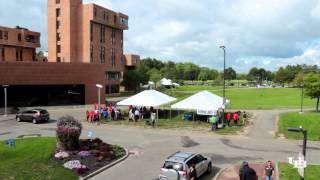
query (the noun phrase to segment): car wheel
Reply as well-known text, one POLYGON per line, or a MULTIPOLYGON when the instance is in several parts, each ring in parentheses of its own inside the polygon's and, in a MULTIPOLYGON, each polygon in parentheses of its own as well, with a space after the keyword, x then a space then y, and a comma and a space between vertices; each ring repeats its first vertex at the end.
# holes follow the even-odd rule
POLYGON ((210 163, 207 168, 207 171, 205 171, 209 174, 210 174, 212 170, 212 166, 211 163, 210 163))
POLYGON ((20 117, 17 117, 16 120, 18 122, 20 122, 21 121, 20 117))
POLYGON ((34 118, 32 121, 33 124, 37 124, 37 120, 34 118))

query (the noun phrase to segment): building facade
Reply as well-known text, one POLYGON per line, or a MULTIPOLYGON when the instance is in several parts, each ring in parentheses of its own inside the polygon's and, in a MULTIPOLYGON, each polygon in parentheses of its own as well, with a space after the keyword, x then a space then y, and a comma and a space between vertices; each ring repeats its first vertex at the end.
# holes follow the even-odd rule
POLYGON ((36 32, 30 31, 28 29, 17 26, 18 27, 12 28, 4 27, 0 26, 0 61, 36 61, 36 48, 40 48, 40 33, 36 32))
MULTIPOLYGON (((119 94, 121 80, 125 71, 133 68, 139 60, 139 56, 135 55, 124 55, 123 50, 123 32, 128 29, 128 17, 127 15, 104 8, 95 4, 83 4, 82 0, 48 0, 48 56, 47 61, 38 61, 34 58, 35 48, 40 47, 40 34, 22 29, 21 38, 25 40, 25 35, 34 34, 35 40, 31 44, 27 41, 23 47, 28 48, 34 47, 32 57, 24 52, 21 62, 17 62, 16 55, 8 50, 5 50, 6 61, 0 61, 0 84, 4 85, 9 85, 8 90, 8 104, 12 106, 60 105, 67 104, 89 104, 97 102, 98 96, 96 84, 104 85, 101 91, 101 103, 104 103, 105 97, 119 94)), ((1 85, 0 90, 0 106, 3 106, 3 91, 1 85)), ((0 49, 3 47, 1 39, 0 40, 0 49)), ((18 29, 17 32, 15 36, 19 37, 18 29)), ((12 47, 13 45, 4 45, 12 47)))

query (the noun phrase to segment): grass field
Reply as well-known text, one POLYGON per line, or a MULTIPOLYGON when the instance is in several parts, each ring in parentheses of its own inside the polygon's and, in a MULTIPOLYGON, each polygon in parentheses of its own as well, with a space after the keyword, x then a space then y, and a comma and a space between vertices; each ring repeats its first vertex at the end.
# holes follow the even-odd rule
POLYGON ((1 141, 0 152, 0 160, 1 164, 0 169, 0 179, 40 179, 52 179, 61 180, 61 178, 68 180, 75 180, 79 178, 74 172, 67 170, 60 165, 50 160, 51 155, 54 153, 56 142, 55 138, 29 138, 27 139, 16 140, 16 147, 9 147, 4 145, 4 142, 1 141))
MULTIPOLYGON (((294 166, 287 163, 278 163, 279 171, 279 178, 282 180, 300 180, 300 177, 297 171, 298 170, 292 167, 294 166)), ((306 169, 305 170, 305 178, 303 179, 310 180, 319 180, 320 174, 320 166, 318 165, 308 165, 306 169)))
MULTIPOLYGON (((235 88, 231 89, 226 89, 226 98, 232 100, 229 108, 236 109, 264 109, 287 108, 300 108, 301 102, 301 90, 296 88, 235 88)), ((181 100, 190 96, 198 92, 203 90, 207 90, 212 92, 218 95, 222 96, 222 91, 221 87, 203 86, 183 86, 175 89, 169 89, 164 92, 168 93, 168 94, 177 98, 181 100)), ((304 99, 303 103, 305 108, 310 108, 315 107, 316 101, 304 95, 304 99)))
POLYGON ((307 129, 308 133, 308 140, 320 141, 320 113, 312 112, 306 112, 302 114, 296 113, 285 113, 280 115, 279 126, 279 133, 284 134, 286 138, 293 139, 303 139, 303 137, 302 133, 288 132, 287 129, 289 127, 297 127, 301 126, 306 129, 307 129))

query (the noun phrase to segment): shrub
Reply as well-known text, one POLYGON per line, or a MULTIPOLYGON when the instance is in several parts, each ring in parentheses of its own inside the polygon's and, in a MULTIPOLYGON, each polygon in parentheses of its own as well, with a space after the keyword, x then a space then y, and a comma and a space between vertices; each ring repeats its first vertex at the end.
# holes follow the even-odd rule
POLYGON ((70 116, 66 116, 60 118, 57 123, 57 127, 56 134, 58 142, 57 145, 59 150, 77 150, 79 147, 79 138, 81 134, 82 128, 81 122, 70 116))

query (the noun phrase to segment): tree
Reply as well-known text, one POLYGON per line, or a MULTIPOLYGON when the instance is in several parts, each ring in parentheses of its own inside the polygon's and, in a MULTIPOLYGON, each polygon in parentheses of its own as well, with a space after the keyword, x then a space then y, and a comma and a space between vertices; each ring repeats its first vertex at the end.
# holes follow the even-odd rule
POLYGON ((225 72, 225 80, 231 80, 236 79, 236 71, 231 67, 230 67, 226 69, 225 72))
POLYGON ((158 69, 154 68, 150 70, 146 73, 149 75, 149 80, 150 80, 156 83, 159 81, 160 81, 161 77, 160 71, 158 69))
POLYGON ((316 107, 316 111, 319 112, 319 108, 320 90, 320 74, 312 73, 311 73, 307 75, 304 82, 305 82, 306 95, 312 98, 313 99, 317 99, 316 107))
POLYGON ((203 67, 201 68, 200 69, 200 73, 198 75, 197 79, 201 81, 212 80, 211 77, 212 77, 210 73, 211 73, 209 68, 203 67))
POLYGON ((143 75, 136 70, 129 70, 124 74, 122 83, 120 84, 126 87, 126 89, 137 91, 138 91, 140 84, 141 83, 145 83, 143 75))

